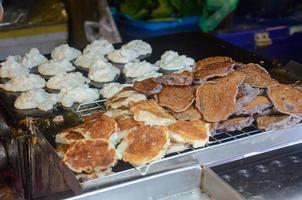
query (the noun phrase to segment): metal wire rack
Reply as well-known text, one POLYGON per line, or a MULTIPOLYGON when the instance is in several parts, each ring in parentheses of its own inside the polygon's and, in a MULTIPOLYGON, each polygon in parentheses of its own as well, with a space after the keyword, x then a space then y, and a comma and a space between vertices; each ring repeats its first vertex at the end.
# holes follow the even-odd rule
MULTIPOLYGON (((177 152, 170 153, 165 155, 161 160, 156 161, 144 166, 134 168, 142 175, 145 175, 152 164, 163 161, 166 159, 169 159, 175 157, 197 152, 201 150, 202 149, 212 146, 214 146, 243 138, 248 137, 252 135, 259 134, 264 132, 264 130, 261 130, 256 127, 256 124, 252 124, 251 126, 243 128, 242 130, 233 131, 231 132, 217 131, 213 134, 210 136, 209 141, 204 147, 196 148, 194 148, 190 146, 185 150, 177 152)), ((93 112, 100 111, 105 111, 106 109, 104 103, 108 99, 100 99, 102 100, 98 100, 81 104, 76 108, 76 113, 77 113, 82 116, 86 116, 92 114, 93 112)), ((126 165, 128 164, 123 163, 123 167, 121 169, 113 170, 113 171, 117 172, 133 168, 131 165, 126 165)))

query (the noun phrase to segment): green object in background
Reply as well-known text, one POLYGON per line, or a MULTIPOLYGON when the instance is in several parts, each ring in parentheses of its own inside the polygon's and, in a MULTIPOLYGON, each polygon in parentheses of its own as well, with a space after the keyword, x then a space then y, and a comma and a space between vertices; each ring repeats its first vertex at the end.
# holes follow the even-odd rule
POLYGON ((202 15, 200 19, 199 25, 202 31, 206 32, 210 32, 214 30, 223 20, 223 19, 233 11, 235 10, 237 6, 238 0, 206 0, 206 4, 204 6, 202 15))
POLYGON ((173 20, 184 17, 189 16, 193 16, 200 15, 202 8, 203 4, 203 0, 111 0, 121 13, 125 14, 131 18, 138 20, 145 20, 162 21, 173 20))

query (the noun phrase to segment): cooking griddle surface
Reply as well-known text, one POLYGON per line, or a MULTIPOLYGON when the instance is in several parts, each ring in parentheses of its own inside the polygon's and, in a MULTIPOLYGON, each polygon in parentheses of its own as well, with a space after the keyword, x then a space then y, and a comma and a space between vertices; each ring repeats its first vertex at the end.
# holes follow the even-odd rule
POLYGON ((218 175, 246 198, 255 200, 270 199, 279 200, 289 199, 293 200, 298 199, 302 199, 302 144, 289 147, 273 151, 237 161, 212 168, 218 175))
MULTIPOLYGON (((151 44, 153 51, 151 55, 145 59, 153 63, 160 59, 160 57, 165 51, 170 50, 176 51, 180 54, 184 54, 197 60, 205 58, 205 57, 222 55, 220 56, 229 56, 237 61, 246 63, 251 62, 262 63, 265 67, 270 68, 272 67, 270 63, 258 57, 254 54, 243 50, 235 46, 218 39, 211 35, 205 33, 197 32, 186 32, 188 33, 183 33, 155 38, 147 40, 146 41, 151 44)), ((17 121, 26 117, 26 116, 39 117, 48 117, 52 115, 56 115, 64 113, 65 111, 62 107, 56 106, 54 110, 50 112, 46 112, 40 111, 36 109, 26 111, 20 110, 16 110, 14 107, 14 102, 17 96, 17 95, 13 93, 9 93, 2 90, 0 92, 0 105, 4 108, 8 115, 12 120, 17 121)), ((114 47, 119 48, 122 44, 118 44, 114 47)), ((118 81, 123 82, 123 80, 121 79, 118 81)))

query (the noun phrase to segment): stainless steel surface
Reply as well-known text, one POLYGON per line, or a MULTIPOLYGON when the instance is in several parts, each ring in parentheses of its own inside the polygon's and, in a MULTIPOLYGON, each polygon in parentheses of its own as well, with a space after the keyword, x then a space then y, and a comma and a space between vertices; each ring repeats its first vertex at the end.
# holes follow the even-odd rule
POLYGON ((139 200, 148 199, 152 200, 161 199, 167 196, 192 190, 200 187, 201 177, 201 170, 200 165, 197 164, 189 166, 168 171, 150 176, 120 184, 86 193, 70 198, 71 199, 87 199, 85 200, 93 199, 128 200, 139 200))
POLYGON ((212 168, 213 170, 235 189, 248 199, 256 199, 279 200, 287 199, 291 200, 302 199, 302 143, 296 145, 280 149, 259 155, 237 161, 212 168))
POLYGON ((201 187, 203 191, 204 192, 210 195, 211 198, 216 200, 220 199, 241 200, 245 198, 242 196, 235 190, 231 187, 222 179, 214 173, 211 169, 204 167, 203 170, 202 179, 202 183, 201 187))
POLYGON ((122 199, 127 200, 141 200, 145 199, 152 200, 170 200, 174 199, 181 200, 187 199, 206 200, 210 199, 223 200, 227 199, 238 200, 244 199, 243 197, 215 174, 210 168, 201 168, 199 164, 191 160, 191 165, 182 167, 139 179, 97 190, 85 193, 74 197, 70 197, 69 199, 103 199, 118 200, 122 199))

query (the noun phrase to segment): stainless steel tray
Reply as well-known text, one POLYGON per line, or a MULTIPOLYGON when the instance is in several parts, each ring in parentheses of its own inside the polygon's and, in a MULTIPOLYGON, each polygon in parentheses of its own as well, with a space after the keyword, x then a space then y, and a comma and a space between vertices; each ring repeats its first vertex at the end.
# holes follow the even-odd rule
POLYGON ((135 180, 105 188, 89 192, 73 197, 68 197, 65 199, 89 199, 103 199, 118 200, 122 199, 127 200, 140 200, 144 199, 161 200, 174 200, 179 199, 202 200, 216 199, 217 200, 223 200, 227 197, 233 200, 239 200, 244 198, 239 193, 234 190, 220 178, 211 170, 208 168, 201 168, 199 164, 188 158, 188 165, 172 170, 135 180))

